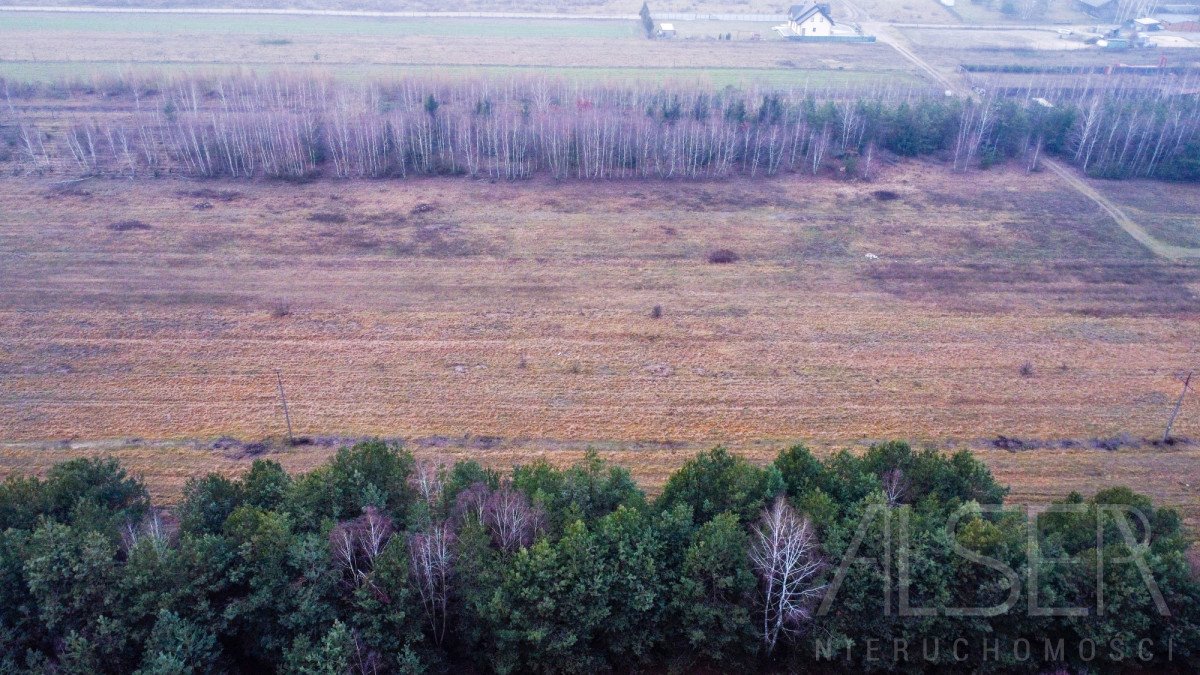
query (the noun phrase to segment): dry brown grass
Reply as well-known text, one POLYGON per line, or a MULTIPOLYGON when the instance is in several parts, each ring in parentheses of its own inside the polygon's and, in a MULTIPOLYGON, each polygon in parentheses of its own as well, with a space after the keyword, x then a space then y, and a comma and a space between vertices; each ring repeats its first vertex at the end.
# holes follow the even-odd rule
MULTIPOLYGON (((705 81, 714 85, 832 88, 893 86, 940 87, 885 44, 799 44, 777 37, 770 22, 678 21, 679 39, 647 41, 634 20, 395 19, 301 16, 94 15, 84 22, 78 15, 10 13, 11 22, 0 29, 0 75, 15 80, 49 81, 131 73, 139 76, 221 70, 272 72, 287 69, 345 78, 366 79, 436 71, 440 77, 512 76, 541 75, 591 80, 705 81), (717 41, 716 36, 732 34, 732 41, 717 41)), ((1083 46, 1046 31, 991 31, 906 28, 896 35, 941 70, 951 74, 962 64, 1108 66, 1112 57, 1095 48, 1063 49, 1083 46)), ((878 22, 955 24, 959 20, 934 0, 858 0, 878 22)), ((968 76, 975 85, 1059 86, 1077 78, 987 73, 968 76)), ((703 3, 702 12, 785 12, 788 3, 753 2, 739 4, 703 3)), ((605 2, 592 5, 571 4, 542 10, 632 13, 641 5, 605 2)), ((1149 65, 1159 62, 1157 49, 1121 56, 1124 63, 1149 65)), ((1171 49, 1172 63, 1193 62, 1199 49, 1171 49)), ((1088 87, 1111 85, 1094 77, 1077 79, 1088 87)), ((850 7, 835 2, 835 13, 849 18, 850 7)), ((1001 17, 996 11, 974 19, 992 23, 1001 17)), ((655 3, 658 12, 671 8, 655 3)))
MULTIPOLYGON (((642 3, 638 0, 460 0, 450 7, 442 0, 229 0, 220 7, 295 9, 440 12, 450 11, 483 12, 614 14, 635 15, 642 3)), ((789 3, 776 0, 657 0, 651 4, 654 10, 678 12, 785 13, 789 3)), ((211 7, 211 3, 200 0, 140 0, 135 3, 127 3, 141 7, 211 7)), ((9 3, 15 6, 70 6, 78 3, 62 0, 13 0, 9 3)))
MULTIPOLYGON (((632 22, 628 38, 523 35, 518 25, 510 36, 325 34, 316 30, 291 36, 285 45, 263 44, 262 35, 233 32, 228 34, 189 33, 186 29, 170 33, 5 30, 0 33, 0 60, 17 81, 25 69, 36 75, 38 64, 73 63, 75 75, 90 75, 88 64, 120 64, 155 67, 165 72, 181 67, 313 67, 354 66, 343 74, 395 75, 395 66, 434 67, 506 67, 515 75, 548 68, 559 74, 576 69, 610 69, 614 78, 625 77, 630 69, 649 69, 653 72, 673 72, 678 79, 702 78, 704 69, 775 69, 779 78, 791 71, 799 73, 792 82, 811 70, 815 86, 823 83, 820 72, 859 71, 879 74, 878 82, 920 84, 911 65, 885 45, 820 44, 800 46, 780 39, 757 42, 738 40, 728 42, 711 39, 650 41, 638 36, 632 22), (390 69, 362 70, 370 66, 390 66, 390 69)), ((754 24, 769 37, 770 24, 754 24)))
MULTIPOLYGON (((306 184, 91 181, 67 194, 34 180, 0 179, 0 438, 0 473, 36 469, 88 449, 87 439, 260 438, 283 433, 273 369, 282 370, 297 433, 411 437, 421 453, 474 454, 501 465, 543 454, 567 462, 591 445, 612 453, 653 487, 689 453, 723 441, 763 462, 792 440, 809 440, 825 448, 896 436, 947 447, 997 436, 1045 439, 1158 434, 1180 385, 1176 375, 1194 366, 1197 267, 1155 260, 1085 200, 1048 176, 1001 171, 963 176, 909 164, 869 185, 803 178, 715 183, 498 184, 457 180, 306 184), (738 265, 710 265, 704 256, 719 246, 738 251, 738 265), (154 224, 153 229, 113 232, 108 223, 132 219, 154 224), (263 310, 280 297, 291 303, 286 318, 263 310), (342 213, 346 222, 312 222, 313 213, 342 213), (668 307, 657 320, 646 309, 668 307)), ((986 453, 985 458, 1021 499, 1032 501, 1124 481, 1196 513, 1194 450, 1148 449, 1110 452, 1082 448, 986 453)), ((184 478, 212 469, 235 472, 247 464, 197 442, 128 444, 117 440, 102 446, 146 474, 159 495, 176 496, 184 478)), ((291 469, 309 468, 329 456, 332 447, 306 446, 277 455, 291 469)), ((1200 418, 1190 400, 1176 433, 1200 437, 1200 418)))
POLYGON ((1130 218, 1144 227, 1155 237, 1168 244, 1193 247, 1200 246, 1200 190, 1181 190, 1178 186, 1168 182, 1147 181, 1095 181, 1094 185, 1125 211, 1130 218))

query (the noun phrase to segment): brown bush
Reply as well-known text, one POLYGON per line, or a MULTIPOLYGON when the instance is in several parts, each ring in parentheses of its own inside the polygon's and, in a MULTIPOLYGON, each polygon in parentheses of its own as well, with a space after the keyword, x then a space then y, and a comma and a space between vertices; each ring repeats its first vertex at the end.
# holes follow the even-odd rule
POLYGON ((325 224, 341 224, 346 223, 348 219, 345 215, 339 213, 323 212, 315 212, 308 216, 308 221, 325 224))
POLYGON ((730 264, 739 260, 737 253, 729 249, 718 249, 709 253, 707 257, 708 262, 714 264, 730 264))
POLYGON ((111 223, 106 228, 115 232, 142 231, 151 229, 151 225, 142 221, 130 219, 111 223))
POLYGON ((292 309, 290 301, 283 299, 277 299, 272 301, 269 308, 271 316, 278 319, 286 317, 292 313, 292 309))

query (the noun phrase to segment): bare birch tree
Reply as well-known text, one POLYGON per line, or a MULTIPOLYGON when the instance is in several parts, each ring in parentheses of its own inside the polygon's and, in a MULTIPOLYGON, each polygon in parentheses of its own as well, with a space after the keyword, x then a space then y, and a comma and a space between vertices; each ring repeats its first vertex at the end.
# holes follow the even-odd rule
POLYGON ((780 640, 800 634, 812 618, 812 606, 825 587, 817 579, 825 567, 814 527, 808 519, 797 514, 781 494, 763 513, 761 520, 752 530, 752 540, 749 555, 760 584, 759 634, 769 654, 774 651, 780 640))
POLYGON ((545 526, 545 515, 539 507, 531 505, 527 496, 518 490, 508 487, 503 487, 489 494, 484 506, 483 523, 488 529, 496 546, 507 552, 512 552, 531 545, 545 526))
POLYGON ((394 527, 391 519, 373 506, 364 507, 363 515, 351 520, 338 523, 330 533, 330 544, 334 559, 353 586, 360 586, 370 582, 370 574, 374 568, 374 561, 381 554, 393 535, 394 527))
POLYGON ((460 174, 518 181, 542 172, 558 179, 605 180, 628 178, 697 179, 821 172, 830 157, 858 156, 866 160, 860 171, 868 178, 880 152, 950 152, 957 171, 976 165, 984 152, 989 160, 1020 156, 1032 168, 1044 149, 1069 159, 1086 172, 1111 177, 1178 177, 1194 170, 1188 156, 1200 143, 1200 106, 1194 93, 1194 74, 1166 70, 1158 75, 1065 76, 1061 81, 1032 80, 1023 88, 984 87, 973 101, 949 101, 933 92, 894 85, 864 89, 724 90, 637 85, 620 87, 536 78, 450 82, 414 77, 362 85, 281 73, 267 77, 180 77, 143 88, 124 83, 113 88, 131 91, 126 109, 106 98, 103 118, 70 111, 49 126, 32 105, 8 88, 0 113, 18 164, 24 171, 127 176, 172 172, 203 177, 306 179, 319 174, 348 179, 460 174), (925 135, 930 128, 945 136, 905 146, 897 139, 925 135))
POLYGON ((898 468, 894 468, 884 473, 881 477, 881 481, 887 503, 889 507, 895 507, 902 503, 909 491, 910 483, 902 470, 898 468))
POLYGON ((453 571, 453 550, 454 534, 447 523, 443 522, 432 526, 425 532, 411 534, 408 541, 410 558, 410 574, 421 601, 434 643, 440 647, 447 635, 451 576, 453 571))

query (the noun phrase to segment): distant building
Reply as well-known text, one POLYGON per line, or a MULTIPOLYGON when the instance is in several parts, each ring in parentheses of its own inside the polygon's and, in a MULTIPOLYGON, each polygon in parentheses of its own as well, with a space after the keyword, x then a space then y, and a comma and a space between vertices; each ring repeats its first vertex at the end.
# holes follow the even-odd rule
POLYGON ((832 17, 830 3, 818 2, 812 4, 794 5, 789 9, 787 23, 774 26, 773 30, 786 39, 797 42, 831 42, 854 43, 873 43, 877 39, 872 35, 865 35, 859 27, 853 24, 838 26, 832 17))
POLYGON ((658 32, 658 36, 662 38, 670 38, 675 37, 677 33, 673 23, 661 23, 658 32))
POLYGON ((1076 4, 1081 10, 1094 17, 1099 19, 1112 20, 1116 18, 1118 4, 1117 0, 1076 0, 1076 4))
POLYGON ((788 11, 788 27, 793 35, 804 37, 827 37, 832 36, 835 23, 831 15, 830 5, 826 3, 817 3, 810 5, 793 5, 788 11))

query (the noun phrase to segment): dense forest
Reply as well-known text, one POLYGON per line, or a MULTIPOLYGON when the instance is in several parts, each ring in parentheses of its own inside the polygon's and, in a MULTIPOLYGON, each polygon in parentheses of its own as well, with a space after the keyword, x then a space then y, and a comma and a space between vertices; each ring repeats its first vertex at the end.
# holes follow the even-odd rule
POLYGON ((773 672, 802 670, 1107 671, 1130 669, 1188 672, 1200 667, 1200 586, 1190 573, 1179 516, 1124 488, 1109 488, 1087 499, 1072 493, 1051 512, 1032 519, 1019 509, 1000 510, 1006 491, 969 452, 948 456, 893 442, 820 460, 799 445, 762 468, 720 448, 695 456, 671 476, 656 499, 647 498, 624 469, 592 455, 563 470, 538 461, 503 474, 466 460, 446 467, 416 460, 399 446, 371 440, 340 451, 326 466, 292 477, 273 461, 259 460, 237 480, 214 474, 190 481, 177 508, 151 505, 145 486, 110 459, 77 459, 55 466, 44 478, 10 477, 0 487, 0 672, 125 673, 295 672, 306 673, 690 671, 700 669, 773 672))
POLYGON ((822 173, 869 178, 885 158, 922 156, 940 159, 960 170, 1016 160, 1032 171, 1044 153, 1069 161, 1095 177, 1200 180, 1200 97, 1188 93, 1188 78, 1165 75, 1148 87, 1146 75, 1112 76, 1103 88, 982 91, 967 99, 913 89, 829 90, 710 89, 702 86, 604 85, 537 79, 435 81, 415 78, 355 84, 279 74, 270 76, 190 77, 160 81, 119 78, 102 81, 31 85, 0 81, 0 156, 14 171, 38 174, 137 176, 174 173, 197 177, 366 178, 444 175, 518 179, 540 174, 562 179, 754 177, 789 172, 822 173), (75 101, 47 117, 43 99, 75 101))

